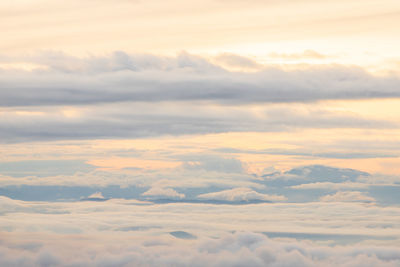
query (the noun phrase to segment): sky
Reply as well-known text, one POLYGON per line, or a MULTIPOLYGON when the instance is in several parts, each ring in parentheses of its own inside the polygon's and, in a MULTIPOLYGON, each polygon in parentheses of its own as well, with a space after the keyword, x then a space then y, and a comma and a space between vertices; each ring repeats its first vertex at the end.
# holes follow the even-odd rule
POLYGON ((181 1, 99 0, 77 1, 18 0, 0 2, 0 184, 0 266, 400 266, 400 33, 400 2, 396 0, 254 0, 250 1, 230 0, 181 1))

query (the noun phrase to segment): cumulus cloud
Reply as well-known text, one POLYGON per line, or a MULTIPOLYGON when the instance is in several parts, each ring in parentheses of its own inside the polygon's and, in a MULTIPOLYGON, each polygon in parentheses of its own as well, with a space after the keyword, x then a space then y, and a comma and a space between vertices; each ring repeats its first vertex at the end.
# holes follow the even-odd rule
POLYGON ((97 192, 92 194, 87 198, 104 198, 104 197, 101 192, 97 192))
POLYGON ((171 188, 153 187, 152 187, 141 195, 146 196, 150 196, 155 197, 153 196, 164 198, 176 198, 180 199, 185 197, 185 195, 181 193, 179 193, 173 189, 171 188))
POLYGON ((340 191, 332 195, 327 195, 320 198, 321 201, 326 202, 367 202, 365 203, 375 202, 375 199, 369 196, 368 196, 361 192, 357 191, 340 191))
POLYGON ((271 195, 259 193, 249 188, 234 188, 217 192, 202 194, 197 197, 201 199, 206 199, 226 201, 236 202, 247 201, 257 200, 268 201, 282 201, 286 200, 286 196, 271 195))
MULTIPOLYGON (((84 172, 77 172, 72 175, 26 176, 20 177, 0 176, 0 194, 18 199, 32 201, 89 200, 100 201, 112 198, 120 198, 155 201, 160 200, 180 201, 189 203, 193 201, 206 203, 223 202, 230 204, 256 203, 266 201, 279 202, 283 201, 304 203, 321 200, 327 201, 338 192, 361 191, 363 195, 373 198, 376 203, 385 205, 398 203, 396 196, 399 186, 397 176, 378 176, 352 169, 337 168, 320 165, 314 165, 298 167, 282 172, 278 171, 259 175, 243 168, 241 161, 234 158, 220 157, 216 155, 204 153, 200 155, 192 154, 169 154, 164 151, 165 160, 172 160, 183 163, 174 168, 164 169, 155 168, 151 170, 130 168, 99 170, 84 172), (87 197, 97 192, 102 192, 104 199, 87 197)), ((362 201, 370 201, 366 198, 362 201)))

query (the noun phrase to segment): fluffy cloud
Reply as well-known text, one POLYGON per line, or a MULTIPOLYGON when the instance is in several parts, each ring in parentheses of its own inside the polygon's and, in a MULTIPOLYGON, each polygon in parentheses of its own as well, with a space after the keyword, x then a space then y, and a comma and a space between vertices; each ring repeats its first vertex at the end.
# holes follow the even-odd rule
POLYGON ((235 189, 230 189, 217 192, 202 194, 197 197, 203 199, 217 200, 234 202, 249 201, 255 200, 270 201, 282 201, 286 200, 286 197, 282 196, 275 195, 271 195, 259 193, 249 188, 233 188, 235 189))
POLYGON ((104 202, 26 202, 0 197, 0 213, 2 217, 0 224, 0 266, 191 266, 365 266, 366 261, 371 266, 398 266, 400 262, 398 245, 400 241, 399 222, 399 207, 387 207, 383 209, 375 205, 366 205, 362 203, 270 203, 243 205, 243 206, 177 203, 161 205, 128 200, 114 199, 104 202), (315 241, 312 237, 319 237, 315 241))
POLYGON ((116 199, 100 202, 93 201, 79 202, 31 202, 15 200, 0 196, 0 212, 2 216, 0 223, 0 230, 15 233, 83 233, 112 234, 115 230, 126 229, 142 229, 154 235, 161 232, 184 231, 197 236, 218 236, 226 232, 237 231, 270 232, 280 233, 284 232, 329 234, 327 240, 335 240, 335 234, 346 235, 358 235, 368 240, 382 240, 387 243, 396 242, 400 235, 398 231, 400 224, 398 207, 390 206, 383 209, 378 205, 355 202, 340 203, 336 202, 285 203, 265 203, 242 205, 220 205, 196 203, 181 203, 155 204, 145 201, 116 199))
POLYGON ((67 236, 63 236, 63 242, 56 243, 49 240, 43 240, 41 246, 37 251, 31 251, 23 248, 28 243, 18 240, 7 240, 8 235, 3 239, 0 245, 0 265, 5 266, 129 266, 211 266, 215 267, 222 266, 269 266, 273 267, 288 266, 302 266, 306 267, 319 266, 365 266, 394 267, 400 264, 400 250, 395 247, 363 246, 351 246, 331 247, 299 242, 287 242, 270 239, 263 235, 249 232, 242 232, 234 234, 226 235, 216 239, 204 238, 198 240, 190 240, 152 237, 154 238, 130 240, 130 243, 126 242, 121 235, 114 235, 113 240, 119 242, 114 245, 105 245, 106 242, 111 242, 110 238, 83 238, 79 240, 74 240, 67 236))
POLYGON ((64 174, 55 176, 50 173, 41 177, 30 175, 20 175, 21 177, 0 176, 0 194, 17 199, 33 201, 90 200, 90 195, 101 191, 105 200, 112 198, 120 198, 157 201, 157 200, 191 202, 239 204, 244 202, 253 203, 266 201, 279 202, 283 201, 304 203, 321 200, 326 201, 342 201, 375 202, 380 204, 389 205, 398 203, 396 196, 399 186, 397 177, 371 175, 365 172, 352 169, 337 168, 320 165, 313 165, 294 168, 283 172, 276 171, 272 173, 257 175, 243 168, 240 160, 205 153, 201 155, 189 154, 169 154, 171 158, 165 157, 168 153, 164 153, 164 160, 184 161, 179 167, 166 169, 148 169, 132 168, 98 170, 83 172, 78 171, 72 175, 64 174))
POLYGON ((180 198, 180 199, 185 197, 185 195, 181 193, 179 193, 173 189, 171 188, 153 187, 152 187, 141 195, 146 196, 150 196, 155 197, 153 196, 164 198, 180 198))

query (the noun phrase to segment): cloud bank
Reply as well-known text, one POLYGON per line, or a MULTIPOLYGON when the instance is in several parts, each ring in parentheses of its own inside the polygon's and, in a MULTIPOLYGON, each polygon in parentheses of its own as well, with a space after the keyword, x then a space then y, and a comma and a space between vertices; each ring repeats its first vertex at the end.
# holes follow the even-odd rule
POLYGON ((395 247, 366 246, 358 247, 347 246, 339 247, 317 246, 300 242, 288 242, 276 241, 260 234, 245 232, 225 236, 217 239, 202 238, 198 241, 186 240, 170 240, 173 238, 155 238, 147 240, 141 240, 141 244, 130 244, 122 241, 122 237, 118 236, 119 245, 106 245, 102 242, 112 241, 105 239, 99 240, 101 245, 95 245, 96 239, 86 238, 78 242, 70 238, 64 239, 65 245, 53 244, 47 240, 39 243, 17 242, 3 239, 0 248, 0 265, 5 266, 93 266, 205 266, 271 266, 275 267, 288 266, 350 266, 354 267, 367 265, 373 267, 397 267, 400 263, 400 250, 395 247), (75 247, 81 247, 78 251, 75 247))
POLYGON ((66 202, 58 203, 17 201, 0 196, 1 231, 0 242, 0 265, 5 266, 259 266, 363 266, 396 266, 400 265, 398 206, 383 209, 374 205, 355 203, 265 204, 240 206, 222 205, 178 204, 155 205, 144 202, 121 200, 112 200, 105 202, 66 202), (292 235, 284 230, 292 229, 292 235), (318 237, 315 241, 311 237, 318 237))
MULTIPOLYGON (((359 99, 400 97, 399 89, 400 81, 396 76, 381 77, 372 75, 360 68, 336 65, 313 67, 301 70, 287 71, 274 67, 266 67, 255 73, 229 72, 203 58, 185 53, 180 54, 174 58, 159 57, 148 55, 130 55, 123 52, 116 52, 109 57, 77 58, 60 54, 44 54, 38 57, 27 58, 26 61, 42 65, 47 69, 30 72, 1 70, 0 75, 0 106, 77 105, 120 102, 209 101, 220 104, 243 104, 273 102, 304 102, 337 99, 359 99)), ((248 66, 250 61, 235 59, 235 63, 248 66)))

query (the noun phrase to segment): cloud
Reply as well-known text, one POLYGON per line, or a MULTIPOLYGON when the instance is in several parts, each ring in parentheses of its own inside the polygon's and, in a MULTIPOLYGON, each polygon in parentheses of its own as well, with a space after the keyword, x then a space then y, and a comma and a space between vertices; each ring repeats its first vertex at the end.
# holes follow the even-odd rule
POLYGON ((203 154, 199 155, 183 155, 178 158, 184 161, 183 168, 190 170, 200 170, 221 172, 230 173, 240 173, 244 172, 243 165, 241 161, 235 158, 227 158, 221 157, 214 155, 210 155, 203 154))
POLYGON ((287 171, 277 171, 270 173, 258 174, 252 173, 251 169, 243 169, 241 161, 233 158, 220 157, 212 154, 190 154, 168 153, 164 150, 163 155, 165 160, 181 161, 185 163, 175 168, 165 169, 117 169, 97 170, 86 172, 78 172, 72 175, 52 175, 39 177, 35 176, 14 177, 0 176, 0 195, 28 201, 43 201, 88 200, 101 201, 117 198, 157 201, 166 200, 190 203, 224 203, 229 204, 258 203, 264 201, 282 201, 306 203, 322 199, 326 201, 339 191, 361 191, 368 196, 374 198, 374 202, 383 205, 392 205, 398 203, 396 196, 399 185, 397 176, 382 176, 372 175, 358 170, 317 165, 297 167, 287 171), (97 198, 85 197, 100 192, 105 198, 97 198))
POLYGON ((320 198, 321 201, 326 202, 367 202, 365 203, 375 202, 375 199, 364 194, 364 193, 357 191, 340 191, 332 195, 327 195, 320 198))
POLYGON ((296 167, 284 172, 276 172, 264 174, 263 173, 262 177, 267 184, 277 186, 279 187, 284 186, 291 186, 315 183, 321 183, 325 182, 332 183, 355 182, 361 177, 370 176, 369 173, 353 169, 347 168, 340 168, 328 166, 320 165, 311 165, 305 166, 296 167))
POLYGON ((96 192, 92 194, 85 198, 81 198, 81 201, 105 201, 109 199, 105 198, 101 192, 96 192))
MULTIPOLYGON (((341 152, 320 152, 310 151, 310 149, 306 147, 299 148, 295 149, 268 149, 258 150, 244 149, 240 149, 225 147, 221 147, 213 150, 213 151, 230 154, 236 154, 240 153, 245 154, 255 154, 278 155, 283 155, 304 156, 325 158, 344 159, 353 159, 380 158, 384 158, 397 157, 397 153, 392 152, 384 153, 372 153, 368 151, 362 151, 349 153, 341 152)), ((393 144, 394 146, 397 144, 393 144)))
POLYGON ((90 198, 104 198, 104 197, 101 192, 98 192, 94 193, 87 197, 90 198))
POLYGON ((334 183, 330 182, 318 182, 314 183, 310 183, 291 186, 291 188, 296 189, 327 189, 332 190, 351 189, 367 189, 370 185, 365 183, 351 182, 334 183))
POLYGON ((150 189, 142 194, 144 196, 158 197, 165 198, 176 198, 180 199, 185 197, 185 195, 181 193, 179 193, 173 189, 171 188, 153 187, 150 188, 150 189))
POLYGON ((266 201, 286 201, 286 196, 271 195, 259 193, 249 188, 234 188, 217 192, 202 194, 198 195, 198 198, 203 199, 217 200, 224 201, 236 202, 249 201, 259 200, 266 201))
POLYGON ((288 104, 284 105, 278 105, 258 106, 253 108, 232 106, 217 106, 205 103, 174 103, 167 102, 158 104, 150 103, 126 103, 77 107, 40 107, 41 114, 37 115, 30 111, 33 107, 21 112, 20 108, 10 108, 0 113, 0 142, 18 142, 56 140, 93 139, 106 138, 130 138, 151 137, 164 135, 202 134, 211 133, 244 132, 273 132, 294 131, 298 129, 322 128, 329 129, 336 128, 395 129, 399 128, 399 123, 394 121, 373 119, 346 113, 328 111, 312 107, 306 108, 288 104))
POLYGON ((178 239, 171 237, 154 237, 141 240, 137 238, 128 242, 121 235, 114 235, 113 240, 118 241, 120 245, 107 246, 101 245, 111 241, 111 238, 103 237, 95 239, 89 237, 75 241, 72 237, 63 236, 64 243, 47 240, 43 242, 44 246, 38 254, 27 251, 21 251, 7 247, 9 241, 0 245, 0 262, 2 266, 64 266, 210 266, 214 267, 231 266, 269 266, 273 267, 288 266, 302 266, 306 267, 319 266, 363 266, 367 263, 371 266, 396 267, 400 262, 398 247, 362 246, 338 246, 332 247, 294 241, 280 241, 268 238, 261 234, 246 232, 240 232, 233 234, 226 234, 218 238, 200 238, 196 240, 178 239))
MULTIPOLYGON (((358 128, 365 129, 399 129, 399 122, 386 116, 378 118, 316 104, 317 100, 348 99, 394 98, 400 96, 397 88, 400 83, 397 76, 375 76, 357 67, 347 67, 338 65, 311 67, 307 69, 286 71, 275 67, 266 67, 256 72, 231 72, 216 65, 204 58, 183 52, 175 57, 161 57, 150 55, 129 54, 119 51, 107 57, 78 58, 53 52, 26 58, 30 62, 46 66, 46 69, 32 71, 0 70, 0 143, 61 140, 125 138, 130 139, 155 136, 239 132, 284 132, 308 129, 358 128)), ((349 153, 332 153, 328 151, 312 155, 325 158, 349 158, 349 153)), ((228 54, 224 56, 239 61, 245 61, 241 56, 228 54)), ((370 157, 374 156, 354 152, 351 157, 370 157)), ((301 153, 297 151, 275 151, 279 153, 301 153)))
POLYGON ((148 55, 129 55, 123 52, 117 52, 109 57, 81 59, 63 55, 44 55, 37 59, 29 59, 35 63, 47 65, 49 69, 35 72, 26 72, 4 71, 0 72, 0 106, 76 105, 123 102, 202 101, 209 101, 220 104, 241 104, 275 102, 306 102, 333 99, 363 99, 400 97, 397 89, 400 83, 399 79, 394 76, 380 77, 372 75, 360 68, 336 65, 314 67, 305 70, 287 71, 276 68, 268 68, 256 73, 240 73, 227 71, 198 56, 183 53, 174 58, 157 57, 148 55))
POLYGON ((221 64, 221 63, 229 68, 247 69, 258 70, 259 70, 266 66, 264 66, 253 60, 247 57, 245 57, 238 55, 230 53, 222 53, 215 58, 217 62, 217 63, 221 64))

